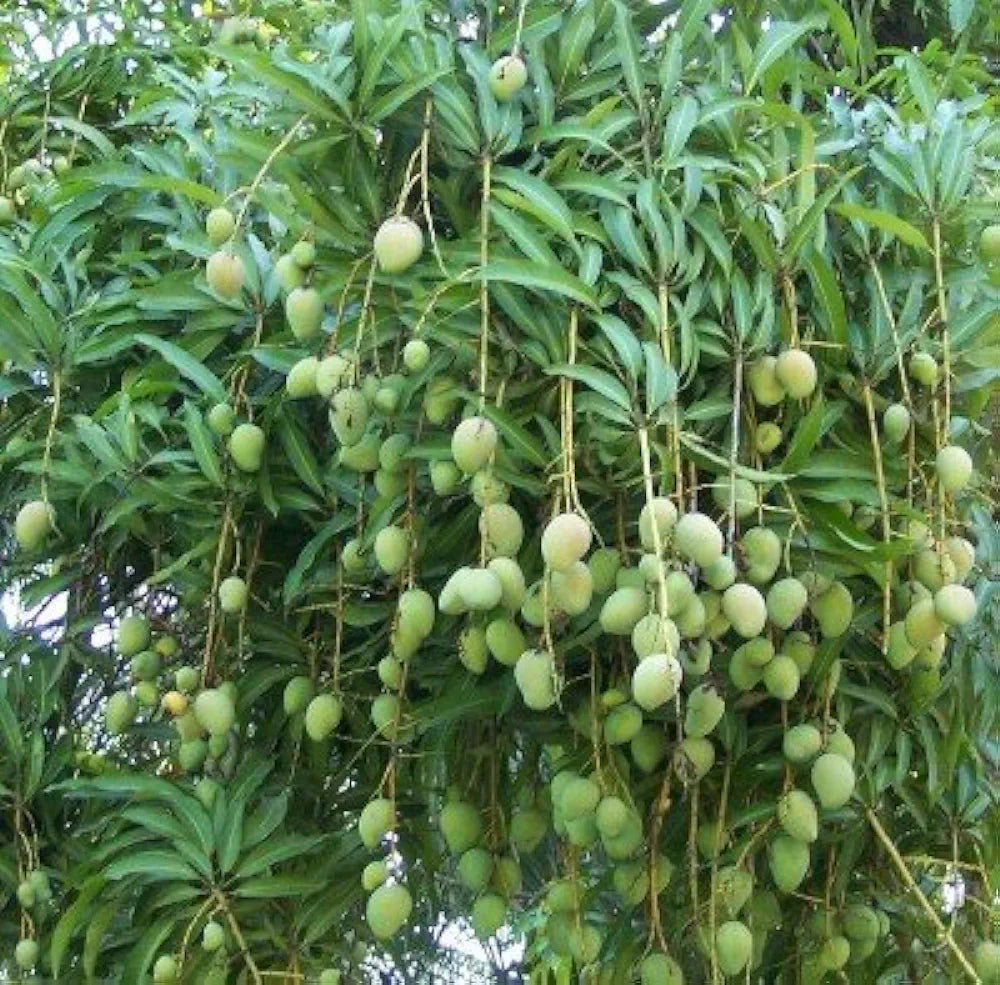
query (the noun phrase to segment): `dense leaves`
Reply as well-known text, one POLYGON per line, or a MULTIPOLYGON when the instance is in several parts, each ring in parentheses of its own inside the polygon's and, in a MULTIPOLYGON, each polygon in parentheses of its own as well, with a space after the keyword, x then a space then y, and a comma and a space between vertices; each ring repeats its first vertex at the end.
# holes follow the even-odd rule
POLYGON ((165 15, 130 2, 115 17, 60 20, 59 5, 29 4, 4 59, 12 79, 0 111, 0 589, 5 593, 0 635, 0 959, 61 982, 238 981, 402 980, 663 981, 876 982, 988 980, 1000 869, 1000 535, 995 518, 1000 249, 995 250, 1000 154, 988 58, 996 56, 997 15, 987 3, 886 4, 534 2, 516 6, 361 1, 349 8, 269 2, 241 17, 165 15), (493 964, 435 955, 442 939, 472 924, 493 964))

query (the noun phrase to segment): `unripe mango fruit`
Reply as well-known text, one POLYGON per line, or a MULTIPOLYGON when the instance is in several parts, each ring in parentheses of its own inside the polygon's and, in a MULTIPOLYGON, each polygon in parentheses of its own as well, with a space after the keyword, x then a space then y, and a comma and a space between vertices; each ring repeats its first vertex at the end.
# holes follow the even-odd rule
POLYGON ((817 758, 812 767, 811 780, 821 806, 826 809, 836 809, 847 804, 854 790, 855 778, 854 771, 849 761, 838 753, 826 752, 817 758))
POLYGON ((411 339, 405 345, 403 351, 403 363, 407 370, 414 373, 423 371, 427 367, 430 357, 430 349, 426 341, 422 339, 411 339))
POLYGON ((949 445, 940 449, 936 457, 935 466, 939 483, 945 491, 955 493, 965 488, 969 481, 973 471, 973 463, 970 455, 965 449, 958 445, 949 445))
POLYGON ((682 669, 676 658, 667 654, 652 654, 642 660, 633 672, 632 681, 633 698, 638 706, 647 711, 651 711, 661 706, 674 697, 680 685, 683 674, 682 669))
POLYGON ((214 736, 221 736, 226 734, 232 727, 235 721, 235 706, 232 697, 221 688, 202 690, 195 699, 194 708, 194 714, 201 727, 214 736))
POLYGON ((315 338, 319 333, 323 315, 323 303, 317 289, 301 286, 293 289, 288 295, 285 301, 286 318, 294 336, 299 342, 306 342, 315 338))
POLYGON ((817 370, 812 357, 804 350, 791 348, 784 351, 776 358, 775 373, 778 381, 788 395, 795 399, 804 399, 810 396, 816 388, 817 380, 817 370))
POLYGON ((747 373, 747 379, 755 401, 759 405, 767 407, 774 406, 782 402, 785 397, 785 391, 777 376, 776 369, 777 359, 772 356, 765 356, 750 364, 747 373))
POLYGON ((54 528, 55 522, 55 513, 51 506, 43 500, 36 500, 25 503, 18 512, 15 521, 15 537, 21 548, 27 551, 35 551, 41 546, 54 528))
POLYGON ((505 103, 510 101, 521 91, 527 80, 527 69, 524 62, 516 52, 499 58, 492 64, 489 75, 489 86, 492 93, 498 102, 505 103))
POLYGON ((486 464, 495 451, 498 438, 494 425, 488 418, 476 416, 464 419, 456 427, 452 435, 451 444, 452 457, 461 471, 468 475, 474 473, 486 464))
POLYGON ((911 416, 906 406, 897 402, 888 406, 883 415, 883 432, 887 440, 893 444, 900 444, 909 432, 911 422, 911 416))
POLYGON ((227 251, 218 250, 209 257, 206 267, 206 278, 211 289, 221 296, 227 298, 235 298, 240 294, 245 280, 245 271, 243 263, 240 257, 227 251))
POLYGON ((380 269, 387 273, 401 273, 413 265, 419 258, 423 249, 423 235, 419 226, 406 216, 394 216, 382 223, 374 238, 373 249, 380 269))
POLYGON ((551 518, 543 532, 541 542, 541 553, 547 567, 553 570, 564 570, 577 561, 582 559, 591 546, 592 536, 589 524, 576 513, 564 513, 551 518))
POLYGON ((237 426, 229 437, 228 446, 230 454, 237 468, 245 472, 254 473, 260 470, 265 446, 265 435, 262 429, 256 425, 249 423, 244 423, 237 426))
POLYGON ((219 584, 218 594, 220 606, 223 612, 230 614, 241 612, 245 609, 249 595, 247 583, 240 576, 230 575, 219 584))
POLYGON ((384 941, 394 936, 408 920, 412 909, 412 899, 406 887, 400 884, 384 884, 376 889, 369 898, 366 907, 366 919, 371 930, 375 937, 384 941))
POLYGON ((117 631, 117 647, 120 654, 125 657, 134 656, 148 647, 151 637, 149 624, 145 617, 138 615, 130 615, 121 619, 117 631))
POLYGON ((342 714, 342 705, 340 700, 337 696, 327 693, 322 693, 313 697, 306 708, 304 724, 306 732, 313 741, 321 741, 328 737, 339 725, 342 714))
POLYGON ((395 823, 395 804, 387 798, 376 798, 365 805, 360 814, 358 824, 358 832, 364 846, 370 850, 374 850, 384 837, 393 827, 395 823))
POLYGON ((703 513, 687 513, 680 517, 674 530, 674 542, 679 553, 702 568, 706 568, 713 564, 722 554, 724 544, 722 534, 715 522, 703 513))
POLYGON ((212 246, 218 247, 231 237, 235 229, 235 218, 228 208, 221 206, 212 209, 207 215, 205 228, 209 240, 212 246))

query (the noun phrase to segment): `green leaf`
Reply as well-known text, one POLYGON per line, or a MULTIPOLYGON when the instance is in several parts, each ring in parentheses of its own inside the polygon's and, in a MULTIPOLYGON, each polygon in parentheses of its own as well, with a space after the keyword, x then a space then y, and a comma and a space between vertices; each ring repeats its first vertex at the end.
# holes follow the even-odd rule
POLYGON ((697 124, 700 110, 698 101, 692 95, 684 95, 673 106, 667 118, 664 128, 662 149, 663 157, 661 164, 667 170, 675 164, 683 151, 691 134, 697 124))
POLYGON ((580 170, 568 170, 561 173, 554 183, 557 188, 561 190, 577 192, 597 198, 606 199, 622 206, 628 207, 630 202, 629 198, 621 182, 614 181, 605 177, 580 170))
POLYGON ((632 408, 632 402, 628 392, 621 382, 605 371, 585 364, 558 364, 545 368, 546 375, 559 375, 583 383, 612 402, 622 410, 630 412, 632 408))
POLYGON ((724 274, 728 276, 732 268, 732 249, 714 214, 706 206, 700 206, 686 217, 686 222, 693 227, 718 262, 724 274))
POLYGON ((287 791, 276 796, 264 798, 258 807, 245 821, 243 832, 243 849, 248 850, 263 842, 273 834, 285 819, 288 810, 289 800, 287 791))
POLYGON ((882 689, 868 685, 861 685, 845 679, 838 684, 838 693, 842 693, 870 706, 877 708, 891 718, 898 719, 898 714, 894 702, 882 689))
POLYGON ((308 487, 322 496, 324 492, 322 477, 315 457, 302 429, 294 418, 284 410, 275 416, 277 433, 287 456, 296 474, 308 487))
POLYGON ((156 882, 180 880, 191 881, 197 879, 197 873, 176 852, 165 850, 148 850, 129 854, 115 860, 105 867, 104 874, 107 879, 114 881, 138 875, 147 881, 156 882))
POLYGON ((23 743, 21 729, 13 709, 6 696, 2 680, 0 680, 0 734, 3 740, 3 745, 14 764, 19 763, 23 749, 23 743))
POLYGON ((72 939, 91 913, 91 904, 104 888, 106 880, 103 875, 95 875, 86 880, 81 886, 76 899, 66 908, 52 932, 49 956, 53 975, 57 980, 66 951, 72 939))
POLYGON ((638 39, 634 27, 632 13, 624 3, 615 0, 615 26, 616 50, 620 61, 626 84, 635 105, 641 113, 645 112, 643 95, 644 89, 638 39))
POLYGON ((845 11, 839 0, 819 0, 829 19, 830 26, 837 34, 847 61, 856 66, 858 61, 858 41, 850 15, 845 11))
POLYGON ((177 913, 164 917, 148 928, 131 951, 123 971, 122 980, 137 983, 145 981, 147 972, 177 922, 177 913))
POLYGON ((861 167, 852 169, 822 191, 790 234, 784 245, 785 265, 794 266, 800 259, 800 254, 815 231, 830 204, 843 188, 859 171, 861 167))
POLYGON ((226 392, 218 378, 198 360, 186 351, 173 343, 161 338, 144 333, 140 333, 135 336, 136 343, 157 352, 183 376, 193 383, 215 403, 226 402, 226 392))
POLYGON ((677 375, 674 369, 666 363, 659 345, 649 342, 643 342, 643 348, 645 363, 646 395, 646 415, 651 416, 665 404, 675 398, 677 390, 677 375))
POLYGON ((763 74, 807 34, 824 26, 826 22, 826 16, 822 14, 814 14, 796 22, 772 20, 764 34, 760 39, 754 51, 749 73, 744 84, 744 94, 749 95, 753 90, 763 74))
POLYGON ((85 935, 82 956, 82 961, 84 972, 87 977, 88 982, 95 977, 97 961, 104 952, 103 944, 104 938, 116 915, 120 912, 121 904, 119 900, 113 899, 103 904, 90 919, 85 935))
POLYGON ((598 307, 596 296, 584 282, 560 267, 546 266, 519 260, 496 260, 490 262, 475 275, 489 281, 499 281, 563 295, 595 309, 598 307))
POLYGON ((516 194, 504 194, 502 189, 495 189, 498 198, 506 205, 530 213, 576 248, 578 244, 574 233, 572 212, 557 191, 545 181, 522 170, 501 166, 493 169, 493 179, 516 194))
POLYGON ((785 456, 780 466, 780 471, 789 474, 796 473, 809 459, 821 435, 824 416, 824 401, 820 395, 814 401, 808 412, 799 422, 792 438, 789 443, 785 456))
POLYGON ((976 6, 975 0, 948 0, 948 12, 949 24, 953 33, 958 34, 964 31, 969 25, 976 6))
POLYGON ((852 203, 838 203, 832 209, 846 218, 859 221, 882 230, 904 243, 930 253, 930 246, 925 237, 915 226, 901 218, 881 210, 873 209, 852 203))
POLYGON ((908 54, 904 60, 905 67, 910 89, 925 118, 929 120, 933 118, 937 100, 937 96, 930 75, 918 57, 913 54, 908 54))
POLYGON ((113 161, 73 170, 73 178, 66 190, 72 189, 73 185, 91 187, 96 184, 122 188, 144 189, 176 195, 183 199, 191 199, 212 207, 221 204, 222 197, 218 192, 195 181, 170 175, 150 173, 139 168, 113 161))
POLYGON ((602 202, 599 210, 602 224, 619 252, 635 267, 652 277, 652 266, 647 246, 636 225, 630 209, 616 206, 606 202, 602 202))
POLYGON ((697 34, 705 25, 706 18, 714 11, 717 5, 717 0, 684 0, 677 21, 676 29, 684 45, 688 45, 697 34))
POLYGON ((621 319, 614 315, 602 314, 594 319, 612 346, 621 365, 632 380, 638 380, 644 364, 642 349, 639 339, 629 326, 621 319))
POLYGON ((319 530, 301 550, 295 564, 286 576, 282 593, 283 604, 287 607, 297 595, 303 579, 325 546, 339 533, 353 526, 355 519, 353 515, 340 513, 325 524, 319 530))
POLYGON ((596 28, 594 8, 588 4, 581 4, 572 12, 559 36, 558 60, 560 80, 560 85, 569 76, 575 74, 582 63, 588 47, 594 35, 596 28))
POLYGON ((273 87, 276 92, 285 92, 298 107, 322 119, 338 120, 341 114, 312 87, 296 75, 277 66, 271 56, 259 53, 252 46, 221 44, 212 45, 213 50, 224 59, 239 66, 248 74, 273 87))
POLYGON ((248 879, 238 884, 235 890, 235 895, 244 899, 276 899, 299 898, 320 891, 329 885, 328 877, 320 874, 314 875, 282 875, 260 876, 248 879))
POLYGON ((243 858, 235 872, 235 878, 242 880, 255 876, 274 866, 291 859, 303 859, 326 842, 329 836, 325 835, 306 836, 293 834, 277 838, 273 838, 260 845, 243 858))
POLYGON ((368 111, 367 116, 368 121, 373 124, 378 124, 388 117, 419 93, 430 87, 441 78, 452 73, 454 68, 447 66, 424 73, 405 82, 386 93, 374 102, 368 111))
POLYGON ((803 266, 809 276, 814 292, 824 311, 830 328, 829 339, 845 346, 848 340, 848 329, 845 303, 833 270, 825 258, 814 249, 806 252, 803 261, 803 266))
POLYGON ((192 450, 203 474, 215 485, 221 487, 223 483, 222 471, 211 433, 205 423, 200 412, 194 404, 186 400, 184 404, 185 427, 192 450))
POLYGON ((543 470, 548 464, 548 459, 541 443, 535 438, 507 412, 488 404, 483 407, 482 414, 493 422, 503 439, 505 446, 515 457, 543 470))
POLYGON ((73 117, 53 115, 48 118, 48 125, 53 131, 66 130, 81 137, 88 142, 103 156, 112 156, 115 152, 115 145, 99 130, 93 126, 73 117))
POLYGON ((364 108, 379 82, 390 55, 399 44, 407 27, 408 15, 402 10, 389 19, 381 23, 380 29, 383 33, 379 38, 373 51, 367 55, 363 62, 364 68, 356 94, 357 104, 364 108))
POLYGON ((223 874, 228 874, 236 863, 242 848, 243 819, 245 808, 245 802, 242 798, 230 803, 226 817, 218 842, 218 856, 219 868, 223 874))

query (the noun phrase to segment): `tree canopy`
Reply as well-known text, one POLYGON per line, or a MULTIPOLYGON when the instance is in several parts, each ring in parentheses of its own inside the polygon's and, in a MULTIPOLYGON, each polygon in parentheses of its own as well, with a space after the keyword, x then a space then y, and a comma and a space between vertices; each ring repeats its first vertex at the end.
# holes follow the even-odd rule
POLYGON ((434 0, 162 5, 125 0, 117 4, 23 3, 0 18, 9 39, 0 112, 0 963, 11 981, 106 982, 594 982, 1000 982, 1000 531, 996 519, 1000 296, 998 12, 987 2, 531 0, 508 4, 434 0), (442 945, 457 930, 479 936, 486 961, 442 945))

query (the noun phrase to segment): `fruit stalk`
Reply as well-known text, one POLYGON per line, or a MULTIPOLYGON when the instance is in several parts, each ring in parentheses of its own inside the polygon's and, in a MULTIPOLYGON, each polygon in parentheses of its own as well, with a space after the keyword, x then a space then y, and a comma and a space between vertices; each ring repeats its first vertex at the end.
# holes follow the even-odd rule
MULTIPOLYGON (((69 150, 66 156, 70 166, 72 165, 77 149, 80 137, 79 133, 75 132, 72 138, 69 150)), ((77 115, 77 121, 82 123, 89 100, 90 93, 84 93, 81 99, 79 109, 77 115)))
POLYGON ((47 433, 44 448, 41 472, 41 498, 47 505, 48 501, 48 481, 54 437, 61 406, 61 393, 62 379, 59 371, 55 370, 52 374, 52 405, 47 433))
MULTIPOLYGON (((238 408, 242 405, 245 406, 248 422, 253 424, 253 411, 251 402, 246 397, 246 386, 254 363, 253 359, 249 359, 240 371, 235 383, 233 401, 234 407, 238 408)), ((264 325, 264 311, 258 310, 255 317, 255 328, 251 343, 251 350, 256 349, 260 344, 262 338, 264 325)))
POLYGON ((512 56, 518 56, 520 52, 521 40, 527 4, 527 0, 520 0, 515 36, 511 52, 512 56))
POLYGON ((904 361, 903 351, 899 336, 897 323, 887 296, 883 277, 873 257, 869 257, 869 264, 885 316, 889 325, 893 340, 901 389, 905 405, 913 416, 913 403, 904 361))
POLYGON ((489 333, 489 302, 488 281, 485 272, 488 260, 489 212, 491 188, 492 158, 488 152, 483 158, 482 188, 480 226, 480 310, 481 317, 480 328, 479 363, 479 407, 480 413, 485 405, 487 384, 489 333))
POLYGON ((915 895, 921 907, 970 980, 981 984, 981 980, 968 958, 954 939, 950 931, 945 927, 938 914, 916 882, 892 840, 882 826, 876 814, 870 807, 865 807, 865 814, 875 834, 886 850, 904 883, 915 895))
POLYGON ((736 531, 736 468, 740 441, 739 430, 743 376, 743 356, 742 349, 737 339, 734 371, 729 464, 729 501, 728 534, 727 541, 730 557, 733 556, 736 531))
POLYGON ((202 904, 187 925, 182 938, 180 949, 178 955, 178 965, 182 970, 186 961, 186 953, 193 933, 195 928, 202 918, 206 916, 206 911, 213 906, 216 908, 211 913, 218 911, 218 902, 214 896, 210 896, 204 900, 202 904))
POLYGON ((0 190, 6 190, 8 170, 8 158, 5 146, 5 141, 8 124, 8 119, 4 119, 0 124, 0 190))
POLYGON ((374 278, 377 266, 377 261, 373 252, 370 261, 358 323, 354 346, 354 357, 352 361, 353 381, 356 386, 360 379, 360 352, 364 329, 370 307, 373 290, 374 278))
POLYGON ((216 889, 214 893, 214 897, 225 914, 235 939, 238 945, 248 970, 256 985, 262 985, 263 977, 251 953, 234 914, 229 906, 226 898, 220 890, 216 889))
POLYGON ((719 806, 714 835, 714 841, 710 871, 709 902, 709 939, 711 974, 713 985, 719 982, 719 970, 716 942, 716 908, 718 859, 722 846, 723 830, 728 804, 728 799, 731 771, 731 761, 727 759, 723 777, 719 806))
POLYGON ((205 647, 202 666, 202 680, 207 686, 210 681, 212 666, 212 656, 214 648, 215 628, 217 616, 218 590, 221 579, 223 562, 226 550, 228 533, 232 520, 232 510, 231 503, 227 500, 222 522, 214 565, 211 589, 209 593, 209 616, 206 632, 205 647))
MULTIPOLYGON (((882 536, 884 545, 888 549, 891 535, 889 507, 882 453, 870 384, 866 379, 863 383, 863 391, 875 466, 877 485, 880 501, 882 536)), ((893 573, 893 562, 887 557, 884 563, 885 575, 885 583, 883 587, 883 619, 882 650, 883 654, 888 652, 891 617, 891 585, 893 573)))
MULTIPOLYGON (((671 446, 674 464, 677 505, 678 510, 682 511, 684 507, 684 480, 680 446, 679 410, 676 400, 672 402, 671 439, 671 446)), ((663 280, 658 285, 658 297, 660 321, 659 330, 661 350, 666 364, 671 365, 672 353, 669 318, 669 300, 667 286, 663 280)))
POLYGON ((658 881, 659 851, 659 838, 664 818, 670 807, 671 775, 669 764, 665 769, 663 779, 655 807, 650 827, 649 846, 649 886, 651 926, 650 937, 655 939, 662 951, 667 952, 668 948, 664 937, 659 908, 658 881))
MULTIPOLYGON (((940 437, 936 443, 938 452, 943 445, 948 444, 951 421, 951 369, 950 336, 948 320, 947 301, 943 270, 942 241, 940 219, 935 215, 932 231, 938 314, 940 320, 944 385, 944 414, 940 426, 940 437)), ((944 489, 939 487, 939 553, 943 551, 946 531, 946 501, 947 495, 944 489)), ((937 408, 937 397, 935 393, 934 400, 935 411, 937 408)))
POLYGON ((290 144, 300 128, 304 125, 308 118, 308 114, 303 114, 292 126, 265 159, 247 190, 244 200, 236 219, 231 239, 236 236, 242 225, 254 195, 276 159, 290 144))
POLYGON ((933 246, 936 284, 938 303, 938 312, 941 324, 941 333, 945 403, 944 408, 944 432, 942 440, 947 442, 947 430, 950 426, 951 414, 951 379, 950 333, 948 323, 947 302, 943 271, 941 226, 939 218, 935 217, 933 225, 933 246))
MULTIPOLYGON (((657 581, 658 603, 663 636, 667 639, 666 624, 668 617, 668 602, 665 573, 663 567, 664 554, 655 511, 648 432, 644 424, 638 430, 646 503, 652 518, 650 526, 654 551, 657 559, 657 581)), ((678 732, 681 732, 680 718, 678 714, 678 732)), ((679 733, 678 742, 682 738, 679 733)))
POLYGON ((688 842, 687 847, 689 888, 691 900, 691 910, 693 919, 697 919, 697 914, 699 906, 698 863, 697 834, 698 830, 700 781, 696 781, 690 789, 688 842))
POLYGON ((444 277, 450 279, 450 274, 445 264, 438 245, 430 204, 429 173, 429 148, 433 107, 433 99, 428 95, 425 108, 420 149, 420 164, 421 202, 425 220, 429 235, 433 254, 444 277))
POLYGON ((786 273, 782 277, 782 284, 789 322, 790 330, 790 345, 793 349, 799 345, 799 339, 796 292, 794 283, 790 275, 786 273))

